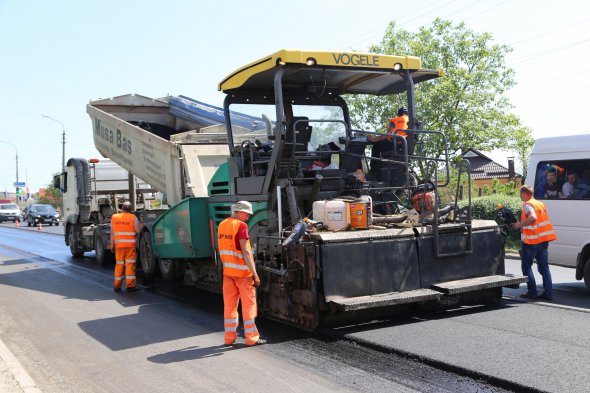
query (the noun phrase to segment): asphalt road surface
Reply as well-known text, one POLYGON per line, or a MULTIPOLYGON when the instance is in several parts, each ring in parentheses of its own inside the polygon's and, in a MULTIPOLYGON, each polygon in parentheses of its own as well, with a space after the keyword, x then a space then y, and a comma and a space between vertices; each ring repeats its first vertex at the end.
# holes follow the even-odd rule
MULTIPOLYGON (((494 308, 473 307, 434 313, 421 313, 391 320, 326 330, 311 335, 268 321, 259 321, 259 329, 270 341, 265 347, 247 348, 242 344, 230 349, 222 345, 222 304, 220 296, 158 281, 157 289, 119 295, 112 292, 112 266, 96 266, 92 252, 82 259, 73 259, 63 241, 63 227, 22 228, 16 231, 11 223, 0 224, 0 338, 22 364, 40 389, 46 392, 100 392, 121 391, 136 392, 232 391, 249 392, 282 391, 286 392, 321 391, 403 392, 410 391, 450 392, 525 391, 584 392, 590 385, 590 295, 569 276, 571 268, 558 273, 555 303, 508 301, 494 308)), ((508 270, 518 267, 518 261, 508 261, 508 270)))

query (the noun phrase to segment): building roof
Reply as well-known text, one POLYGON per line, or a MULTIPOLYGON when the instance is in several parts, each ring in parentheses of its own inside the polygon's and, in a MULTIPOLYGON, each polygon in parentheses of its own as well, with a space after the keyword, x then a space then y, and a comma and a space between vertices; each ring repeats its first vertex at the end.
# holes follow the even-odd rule
MULTIPOLYGON (((469 149, 467 152, 463 153, 462 157, 470 162, 472 179, 476 180, 480 179, 505 178, 509 178, 509 170, 504 166, 494 161, 476 149, 469 149)), ((515 173, 516 178, 522 175, 515 173)))

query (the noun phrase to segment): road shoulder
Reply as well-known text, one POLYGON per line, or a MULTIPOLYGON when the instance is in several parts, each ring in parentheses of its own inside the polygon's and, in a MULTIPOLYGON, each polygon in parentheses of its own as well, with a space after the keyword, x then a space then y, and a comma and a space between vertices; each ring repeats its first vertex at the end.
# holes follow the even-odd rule
POLYGON ((22 392, 27 393, 40 393, 42 392, 22 365, 0 338, 0 391, 8 393, 18 393, 22 392))

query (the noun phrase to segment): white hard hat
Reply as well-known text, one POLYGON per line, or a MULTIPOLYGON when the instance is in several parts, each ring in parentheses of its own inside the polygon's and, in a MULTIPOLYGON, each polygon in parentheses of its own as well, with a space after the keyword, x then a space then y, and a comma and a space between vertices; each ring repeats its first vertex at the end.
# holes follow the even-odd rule
POLYGON ((250 202, 246 201, 239 201, 232 205, 232 212, 236 212, 241 211, 247 213, 251 215, 253 214, 252 205, 250 202))

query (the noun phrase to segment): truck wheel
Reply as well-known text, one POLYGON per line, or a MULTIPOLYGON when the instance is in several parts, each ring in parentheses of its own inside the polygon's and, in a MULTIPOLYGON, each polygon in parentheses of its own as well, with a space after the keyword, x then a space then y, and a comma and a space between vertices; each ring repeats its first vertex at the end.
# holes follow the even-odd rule
POLYGON ((584 281, 587 288, 590 289, 590 257, 586 262, 584 268, 584 281))
POLYGON ((139 257, 142 269, 142 285, 148 285, 152 283, 156 273, 157 267, 157 259, 153 250, 151 242, 151 237, 149 232, 143 232, 140 237, 139 246, 139 257))
POLYGON ((176 277, 176 261, 171 259, 159 259, 159 264, 160 272, 165 281, 173 281, 176 277))
POLYGON ((112 263, 114 260, 114 255, 110 250, 106 249, 104 241, 100 230, 96 230, 94 234, 93 242, 96 255, 97 264, 102 265, 108 263, 112 263))
POLYGON ((74 231, 74 225, 70 225, 68 229, 68 241, 70 249, 72 256, 78 258, 78 257, 82 257, 84 253, 80 248, 76 239, 76 237, 74 231))

